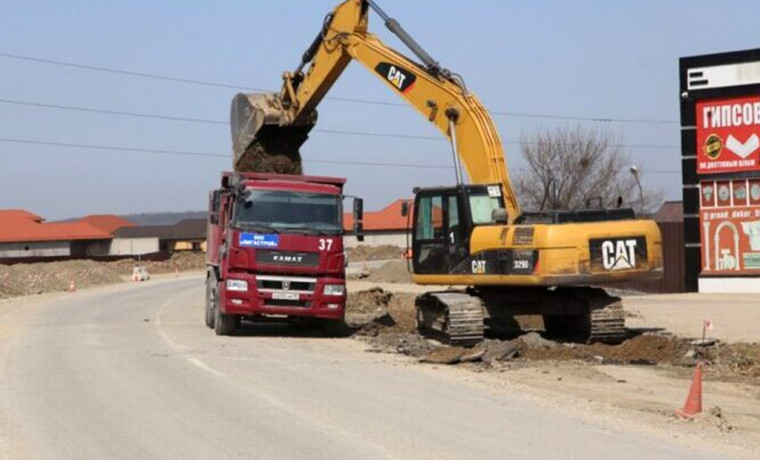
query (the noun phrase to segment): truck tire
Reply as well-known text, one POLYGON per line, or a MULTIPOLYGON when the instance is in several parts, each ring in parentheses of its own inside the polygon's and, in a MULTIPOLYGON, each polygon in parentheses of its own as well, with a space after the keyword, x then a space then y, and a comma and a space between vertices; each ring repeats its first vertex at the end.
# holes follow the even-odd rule
POLYGON ((216 296, 216 292, 213 287, 213 285, 215 282, 214 278, 209 274, 206 280, 206 287, 205 310, 205 322, 206 326, 210 328, 214 328, 214 311, 213 309, 215 301, 216 296))
POLYGON ((232 335, 239 323, 235 315, 222 314, 219 307, 219 299, 217 295, 213 306, 214 314, 214 329, 217 336, 223 336, 232 335))

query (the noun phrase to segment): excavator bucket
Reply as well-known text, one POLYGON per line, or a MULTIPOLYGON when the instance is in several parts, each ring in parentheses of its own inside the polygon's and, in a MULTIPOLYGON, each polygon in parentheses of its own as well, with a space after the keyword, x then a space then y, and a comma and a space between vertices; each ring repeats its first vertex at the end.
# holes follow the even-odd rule
POLYGON ((302 174, 302 164, 299 148, 308 138, 308 134, 316 122, 316 112, 307 120, 296 124, 289 121, 280 97, 278 93, 241 94, 234 96, 231 109, 231 131, 233 146, 233 169, 237 172, 253 172, 291 174, 302 174))

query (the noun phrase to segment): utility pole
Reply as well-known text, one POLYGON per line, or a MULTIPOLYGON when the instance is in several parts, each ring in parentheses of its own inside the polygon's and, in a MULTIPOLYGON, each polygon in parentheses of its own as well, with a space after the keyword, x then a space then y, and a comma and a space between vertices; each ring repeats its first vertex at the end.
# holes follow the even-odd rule
POLYGON ((638 187, 639 193, 639 215, 641 216, 644 212, 644 199, 643 188, 640 181, 638 166, 633 165, 630 167, 630 171, 634 178, 638 187))

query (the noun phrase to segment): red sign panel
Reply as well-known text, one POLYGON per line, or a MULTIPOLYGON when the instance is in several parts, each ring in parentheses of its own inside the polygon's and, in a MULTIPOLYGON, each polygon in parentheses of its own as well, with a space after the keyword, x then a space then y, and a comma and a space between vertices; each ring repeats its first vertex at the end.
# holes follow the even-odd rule
POLYGON ((728 181, 701 181, 700 186, 701 203, 700 218, 700 226, 702 253, 702 275, 739 275, 760 274, 760 180, 752 179, 737 179, 728 181))
POLYGON ((696 106, 697 140, 697 173, 702 174, 760 170, 760 96, 741 98, 697 101, 696 106))

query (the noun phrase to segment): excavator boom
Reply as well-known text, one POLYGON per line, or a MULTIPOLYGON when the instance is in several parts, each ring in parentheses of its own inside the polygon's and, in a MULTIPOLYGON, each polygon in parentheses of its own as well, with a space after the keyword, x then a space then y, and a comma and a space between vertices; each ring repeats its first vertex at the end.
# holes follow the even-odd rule
POLYGON ((352 60, 356 60, 411 105, 453 143, 456 160, 461 162, 471 182, 477 184, 500 184, 509 220, 513 220, 521 212, 507 172, 501 140, 491 117, 475 95, 468 92, 461 77, 443 68, 394 20, 388 17, 372 0, 347 0, 326 16, 320 31, 294 73, 284 73, 281 92, 269 94, 239 94, 234 98, 232 112, 233 147, 236 170, 242 171, 275 163, 300 171, 300 164, 296 167, 288 163, 300 163, 299 148, 316 122, 316 107, 352 60), (377 12, 391 31, 395 33, 423 63, 418 63, 385 45, 378 37, 367 31, 369 8, 377 12))

